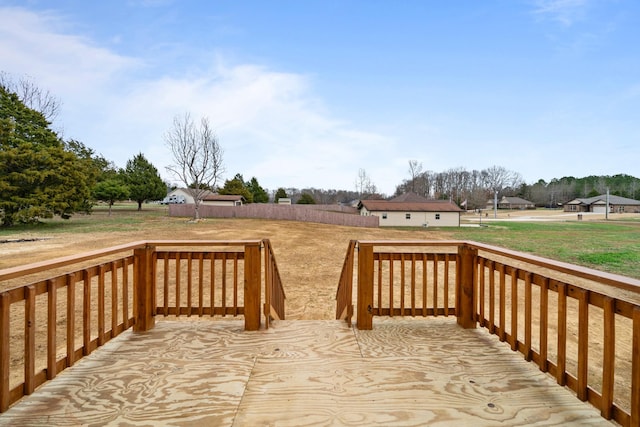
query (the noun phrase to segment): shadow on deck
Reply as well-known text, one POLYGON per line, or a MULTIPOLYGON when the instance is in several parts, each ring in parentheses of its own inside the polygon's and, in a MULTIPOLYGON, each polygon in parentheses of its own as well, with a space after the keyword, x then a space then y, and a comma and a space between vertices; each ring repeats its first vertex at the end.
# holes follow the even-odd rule
POLYGON ((577 399, 568 389, 558 386, 552 378, 511 350, 484 329, 464 329, 457 326, 455 317, 423 319, 376 318, 374 330, 359 330, 339 321, 276 321, 269 330, 243 331, 244 320, 160 320, 154 329, 143 333, 124 332, 17 403, 0 417, 0 425, 162 425, 259 426, 344 425, 349 426, 382 425, 405 426, 425 425, 440 426, 463 425, 483 426, 512 425, 614 425, 601 417, 596 408, 577 399))

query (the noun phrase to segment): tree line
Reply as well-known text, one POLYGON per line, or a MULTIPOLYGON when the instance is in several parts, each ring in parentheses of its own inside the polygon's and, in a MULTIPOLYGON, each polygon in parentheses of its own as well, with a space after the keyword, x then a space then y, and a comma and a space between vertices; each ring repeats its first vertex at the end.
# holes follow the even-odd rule
POLYGON ((81 142, 74 140, 65 140, 51 128, 50 118, 55 117, 59 109, 59 101, 26 80, 15 83, 4 74, 0 74, 0 225, 7 226, 22 223, 34 223, 43 218, 58 216, 66 219, 76 212, 89 212, 96 201, 105 201, 111 206, 115 200, 130 199, 137 201, 139 209, 145 200, 161 198, 166 194, 166 186, 153 165, 140 153, 127 162, 126 168, 120 170, 112 163, 81 142))
POLYGON ((526 184, 520 174, 500 166, 493 166, 486 169, 469 171, 461 167, 446 170, 442 172, 422 171, 422 164, 412 159, 409 163, 409 177, 396 187, 396 195, 411 191, 428 198, 451 200, 470 209, 485 209, 487 202, 495 197, 512 196, 520 197, 530 201, 539 207, 555 208, 576 198, 587 198, 604 194, 608 191, 613 195, 634 199, 640 199, 640 179, 626 174, 620 174, 612 176, 564 177, 547 182, 541 179, 534 184, 526 184))
MULTIPOLYGON (((14 80, 0 71, 0 226, 10 226, 17 223, 30 223, 55 216, 66 218, 77 212, 89 213, 97 200, 109 204, 109 213, 115 201, 127 199, 137 201, 139 211, 145 201, 163 199, 171 186, 160 177, 157 169, 140 152, 128 161, 125 168, 120 168, 78 140, 65 140, 50 127, 60 108, 60 101, 27 79, 14 80)), ((360 199, 385 199, 410 192, 432 199, 448 199, 467 209, 484 209, 493 197, 520 196, 542 207, 556 207, 578 197, 589 197, 606 193, 640 200, 640 179, 624 174, 611 176, 565 177, 547 182, 540 180, 534 184, 526 184, 519 173, 497 166, 471 171, 461 167, 438 172, 424 170, 421 162, 412 159, 408 163, 408 177, 397 184, 393 196, 382 195, 364 169, 359 169, 352 190, 280 188, 274 191, 263 188, 256 177, 246 180, 240 172, 219 186, 224 171, 223 150, 206 116, 197 121, 189 113, 174 118, 173 126, 164 134, 164 141, 173 156, 173 163, 166 168, 195 199, 195 219, 205 191, 216 191, 222 194, 242 195, 247 203, 275 202, 284 197, 301 204, 348 204, 360 199)))

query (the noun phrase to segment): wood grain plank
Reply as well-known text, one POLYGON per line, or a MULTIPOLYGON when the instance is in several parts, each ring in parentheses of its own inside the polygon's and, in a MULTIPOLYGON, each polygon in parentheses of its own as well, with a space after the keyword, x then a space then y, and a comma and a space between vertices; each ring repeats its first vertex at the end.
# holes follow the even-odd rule
POLYGON ((341 321, 276 321, 268 331, 242 332, 242 320, 199 321, 194 319, 160 322, 145 334, 123 333, 10 409, 0 419, 2 425, 53 425, 68 425, 71 413, 75 425, 280 425, 284 426, 315 425, 372 426, 467 425, 482 426, 505 425, 607 425, 596 409, 578 400, 566 389, 555 384, 552 378, 529 365, 507 347, 490 338, 485 330, 459 328, 453 320, 442 318, 437 319, 407 318, 377 319, 374 330, 354 330, 341 321))
POLYGON ((97 301, 98 317, 97 322, 98 332, 97 336, 98 340, 98 346, 102 346, 105 341, 105 275, 105 266, 101 264, 99 268, 98 279, 98 292, 97 301))
POLYGON ((524 318, 525 326, 525 332, 524 355, 525 360, 531 361, 532 357, 532 273, 525 273, 525 320, 524 318))
POLYGON ((579 289, 578 294, 579 309, 578 318, 578 347, 577 388, 576 392, 579 399, 586 402, 588 396, 588 361, 589 339, 589 316, 588 291, 579 289))
POLYGON ((614 391, 615 355, 615 300, 610 297, 604 297, 604 311, 603 315, 604 319, 603 336, 603 361, 602 386, 601 415, 607 419, 611 419, 612 415, 614 391))
POLYGON ((548 322, 549 308, 548 299, 549 279, 545 277, 540 286, 540 307, 539 311, 540 323, 540 335, 539 339, 540 343, 540 356, 539 367, 542 372, 548 372, 548 322))
MULTIPOLYGON (((10 345, 0 345, 0 411, 4 412, 8 409, 10 402, 10 345)), ((10 340, 10 325, 10 307, 11 303, 9 294, 3 291, 0 295, 0 341, 7 344, 10 340)))
POLYGON ((67 321, 66 330, 66 351, 67 367, 73 366, 75 362, 75 329, 76 291, 76 278, 75 274, 68 274, 66 277, 67 301, 67 306, 66 317, 67 321))
POLYGON ((640 307, 635 307, 633 311, 632 323, 633 327, 632 352, 632 368, 631 391, 631 411, 630 426, 640 426, 640 307))
POLYGON ((518 269, 514 268, 511 274, 511 338, 510 343, 512 351, 517 351, 518 345, 518 301, 519 303, 518 294, 518 269))
POLYGON ((559 385, 563 386, 567 384, 566 371, 566 354, 567 332, 567 286, 563 283, 557 283, 558 303, 558 314, 557 349, 556 378, 559 385))
POLYGON ((36 386, 35 381, 36 340, 35 342, 36 330, 36 291, 35 286, 30 285, 25 288, 25 303, 24 346, 24 395, 32 394, 36 386))
POLYGON ((56 377, 57 371, 56 367, 57 345, 56 337, 57 329, 57 284, 55 280, 51 279, 47 281, 48 292, 47 293, 47 301, 48 305, 47 310, 47 364, 46 379, 50 380, 56 377))
POLYGON ((485 327, 487 326, 485 318, 485 298, 486 294, 485 289, 485 277, 486 273, 485 262, 485 258, 480 258, 479 261, 479 308, 479 322, 481 327, 485 327))
POLYGON ((499 266, 499 330, 498 334, 500 341, 506 341, 506 276, 505 267, 502 263, 499 266))

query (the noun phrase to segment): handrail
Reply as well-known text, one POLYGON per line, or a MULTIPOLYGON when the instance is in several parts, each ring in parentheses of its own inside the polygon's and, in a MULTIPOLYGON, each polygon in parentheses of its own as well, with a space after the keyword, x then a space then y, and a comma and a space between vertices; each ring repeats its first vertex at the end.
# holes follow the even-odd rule
POLYGON ((269 239, 263 239, 263 245, 265 252, 265 302, 264 311, 266 328, 268 329, 272 319, 285 320, 285 301, 286 297, 272 246, 269 239))
POLYGON ((146 241, 138 241, 74 255, 66 256, 44 261, 36 262, 21 266, 11 267, 0 270, 0 282, 37 273, 71 265, 86 261, 108 256, 121 252, 132 250, 145 247, 146 245, 161 246, 242 246, 249 244, 260 244, 261 240, 200 240, 196 241, 190 240, 150 240, 146 241))
POLYGON ((547 268, 560 273, 569 274, 619 289, 632 292, 640 295, 640 280, 612 273, 600 271, 590 268, 550 259, 535 255, 476 242, 462 242, 476 249, 486 251, 493 254, 524 262, 538 267, 547 268))
MULTIPOLYGON (((455 276, 455 307, 453 311, 460 326, 475 328, 478 323, 505 343, 554 377, 559 385, 571 388, 580 400, 587 401, 598 408, 605 419, 613 419, 624 426, 640 426, 640 284, 639 280, 480 243, 464 241, 358 241, 358 293, 357 328, 371 329, 373 315, 439 315, 439 310, 427 306, 427 293, 435 303, 440 289, 447 289, 447 277, 440 286, 438 268, 455 276), (616 378, 620 379, 619 364, 625 365, 624 378, 631 383, 626 390, 614 385, 616 378), (618 353, 616 342, 621 339, 632 346, 627 355, 618 353), (594 365, 589 357, 590 351, 602 352, 602 365, 594 365), (442 255, 442 246, 457 246, 457 255, 442 255), (602 340, 593 337, 589 330, 594 327, 602 328, 602 340), (456 268, 446 267, 447 256, 456 268), (433 278, 426 281, 427 272, 433 272, 433 278), (427 282, 431 287, 432 296, 427 291, 427 282), (601 382, 593 383, 600 374, 601 382), (434 262, 429 270, 427 262, 434 262), (421 305, 418 296, 424 298, 421 305), (569 347, 578 351, 568 351, 569 347)), ((346 281, 342 274, 338 293, 346 295, 345 287, 352 287, 354 280, 346 281)), ((351 303, 350 299, 338 302, 337 311, 351 303)), ((353 264, 348 251, 344 263, 353 264)))
POLYGON ((37 273, 71 265, 90 260, 111 255, 122 252, 144 247, 147 242, 141 241, 115 246, 105 249, 90 251, 82 254, 66 256, 20 266, 12 267, 0 270, 0 282, 37 273))
POLYGON ((156 315, 244 315, 246 331, 260 328, 261 281, 264 273, 273 312, 284 318, 284 291, 271 245, 268 240, 248 240, 154 240, 133 242, 108 248, 0 270, 0 282, 24 278, 35 282, 10 287, 0 291, 0 409, 3 413, 13 403, 108 341, 131 327, 137 332, 153 328, 156 315), (9 343, 17 328, 24 341, 22 354, 12 355, 9 343), (264 272, 261 263, 262 244, 267 248, 264 272), (66 334, 58 334, 59 322, 66 324, 66 334), (57 344, 61 339, 66 342, 64 355, 58 356, 63 350, 57 344), (37 273, 51 272, 55 277, 41 278, 37 273), (22 369, 11 366, 19 358, 22 369), (98 264, 86 266, 90 260, 96 260, 98 264), (209 247, 205 250, 196 251, 193 247, 209 247), (39 345, 44 339, 47 346, 39 345), (215 252, 211 247, 222 248, 215 252))
POLYGON ((357 242, 356 240, 351 240, 348 245, 345 258, 341 272, 338 288, 336 294, 336 320, 345 320, 350 327, 354 309, 352 301, 352 288, 355 253, 355 250, 357 242))

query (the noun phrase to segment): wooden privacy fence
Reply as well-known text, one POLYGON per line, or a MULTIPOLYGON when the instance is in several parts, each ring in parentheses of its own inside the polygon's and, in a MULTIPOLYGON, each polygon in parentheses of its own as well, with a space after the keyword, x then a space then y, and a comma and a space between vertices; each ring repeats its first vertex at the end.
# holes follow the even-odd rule
MULTIPOLYGON (((270 203, 253 203, 248 205, 234 206, 219 206, 204 204, 199 205, 199 215, 203 218, 257 218, 277 220, 286 220, 321 223, 346 226, 367 227, 379 227, 379 216, 360 216, 356 208, 336 205, 282 205, 270 203)), ((193 217, 195 206, 191 204, 169 204, 169 216, 193 217)))
POLYGON ((373 316, 422 316, 455 315, 461 327, 474 328, 479 324, 537 366, 554 377, 559 385, 569 387, 580 400, 589 402, 600 410, 604 418, 613 419, 624 426, 640 426, 640 281, 569 264, 473 242, 447 241, 357 241, 349 244, 338 288, 336 317, 350 322, 352 313, 352 283, 357 280, 357 328, 371 330, 373 316))
POLYGON ((267 328, 272 317, 284 319, 284 292, 272 248, 269 240, 239 240, 235 241, 154 241, 138 242, 0 271, 0 284, 30 282, 16 285, 0 292, 0 412, 6 411, 11 404, 34 391, 37 387, 132 326, 137 333, 153 328, 156 315, 187 316, 244 315, 246 331, 260 329, 262 277, 265 286, 264 310, 267 328), (261 253, 264 248, 264 270, 261 253))

